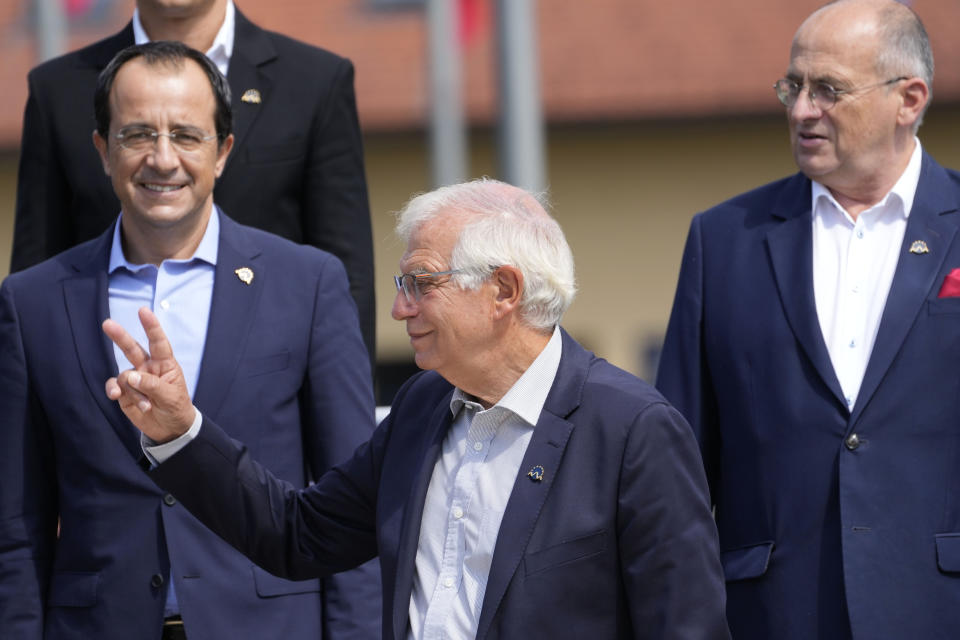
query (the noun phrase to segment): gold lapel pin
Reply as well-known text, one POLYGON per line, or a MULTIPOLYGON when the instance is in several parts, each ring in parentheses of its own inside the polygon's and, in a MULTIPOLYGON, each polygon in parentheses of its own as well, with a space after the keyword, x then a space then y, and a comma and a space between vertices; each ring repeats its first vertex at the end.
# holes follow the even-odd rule
POLYGON ((235 273, 237 276, 244 284, 249 285, 251 284, 254 278, 254 274, 252 270, 248 267, 242 267, 235 270, 235 273))
POLYGON ((260 92, 256 89, 248 89, 242 94, 241 101, 245 103, 256 104, 261 104, 261 96, 260 92))
POLYGON ((927 244, 922 240, 917 240, 912 242, 909 251, 913 254, 923 254, 930 253, 927 244))
POLYGON ((529 471, 527 475, 532 481, 536 482, 540 482, 543 480, 544 472, 544 468, 540 465, 536 465, 529 471))

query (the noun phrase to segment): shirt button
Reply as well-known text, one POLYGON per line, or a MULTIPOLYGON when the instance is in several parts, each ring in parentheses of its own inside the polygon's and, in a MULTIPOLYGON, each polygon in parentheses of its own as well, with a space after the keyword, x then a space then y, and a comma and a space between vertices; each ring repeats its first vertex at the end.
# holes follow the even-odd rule
POLYGON ((844 443, 847 449, 851 451, 855 450, 859 447, 861 443, 857 433, 853 433, 846 438, 844 443))
POLYGON ((849 344, 850 349, 851 348, 855 348, 856 346, 856 342, 855 340, 851 340, 849 344))
POLYGON ((169 301, 165 299, 160 302, 160 307, 164 310, 168 310, 170 306, 170 302, 169 301))
POLYGON ((453 510, 453 515, 455 519, 460 519, 463 517, 464 513, 462 508, 458 507, 454 507, 453 510))
POLYGON ((454 584, 454 580, 453 578, 448 576, 448 577, 444 578, 443 583, 444 587, 447 588, 452 588, 454 584))
POLYGON ((175 505, 177 501, 175 497, 171 493, 167 493, 162 497, 163 501, 167 506, 171 506, 175 505))
POLYGON ((858 229, 856 234, 858 239, 862 239, 864 236, 864 232, 861 228, 859 231, 858 229))
POLYGON ((476 451, 482 451, 483 447, 483 443, 481 442, 475 442, 473 445, 473 449, 476 451))

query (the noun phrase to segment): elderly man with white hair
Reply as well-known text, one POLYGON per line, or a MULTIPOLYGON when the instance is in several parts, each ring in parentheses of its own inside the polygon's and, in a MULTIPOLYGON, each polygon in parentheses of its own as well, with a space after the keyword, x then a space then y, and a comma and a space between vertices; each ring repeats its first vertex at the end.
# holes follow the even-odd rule
POLYGON ((146 351, 110 319, 103 327, 136 367, 107 382, 106 391, 144 434, 144 448, 157 462, 150 475, 212 529, 271 573, 297 579, 344 570, 379 555, 384 583, 384 638, 727 638, 724 587, 704 474, 689 424, 652 387, 581 348, 558 324, 575 293, 573 259, 560 227, 530 193, 499 181, 483 180, 443 188, 414 198, 400 214, 397 232, 406 242, 392 315, 405 323, 420 372, 397 393, 390 415, 352 458, 303 491, 276 480, 189 402, 177 364, 156 318, 147 309, 140 315, 150 343, 146 351))

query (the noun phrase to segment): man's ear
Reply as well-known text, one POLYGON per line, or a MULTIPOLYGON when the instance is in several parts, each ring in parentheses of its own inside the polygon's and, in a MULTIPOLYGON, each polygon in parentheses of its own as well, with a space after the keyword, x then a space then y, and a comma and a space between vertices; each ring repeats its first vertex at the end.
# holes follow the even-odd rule
POLYGON ((903 86, 901 89, 901 106, 898 115, 898 124, 905 126, 913 126, 916 121, 920 118, 929 99, 929 89, 926 83, 920 78, 913 77, 903 81, 903 86))
POLYGON ((101 136, 97 130, 94 130, 92 136, 93 143, 99 154, 105 174, 109 177, 111 174, 109 162, 108 142, 101 136))
POLYGON ((222 144, 219 145, 217 151, 217 158, 215 170, 215 174, 218 179, 221 176, 230 152, 231 152, 234 141, 234 137, 233 134, 229 134, 222 144))
POLYGON ((518 308, 523 294, 523 274, 517 267, 505 265, 497 268, 491 276, 492 282, 496 288, 495 313, 497 317, 502 317, 518 308))

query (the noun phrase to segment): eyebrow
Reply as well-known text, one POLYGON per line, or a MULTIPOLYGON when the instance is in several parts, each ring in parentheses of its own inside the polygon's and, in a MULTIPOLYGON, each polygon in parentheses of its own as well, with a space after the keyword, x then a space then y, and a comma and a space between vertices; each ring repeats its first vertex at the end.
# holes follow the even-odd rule
MULTIPOLYGON (((193 131, 198 133, 205 134, 206 130, 195 125, 189 124, 180 124, 174 123, 168 129, 168 131, 193 131)), ((159 131, 159 129, 153 124, 141 121, 136 121, 119 126, 119 130, 134 128, 138 128, 149 129, 159 131)))
MULTIPOLYGON (((846 85, 850 84, 830 75, 824 75, 822 76, 810 78, 810 83, 815 84, 825 84, 837 89, 839 89, 846 85)), ((795 71, 788 71, 785 76, 788 79, 801 85, 803 78, 803 74, 795 71)))

